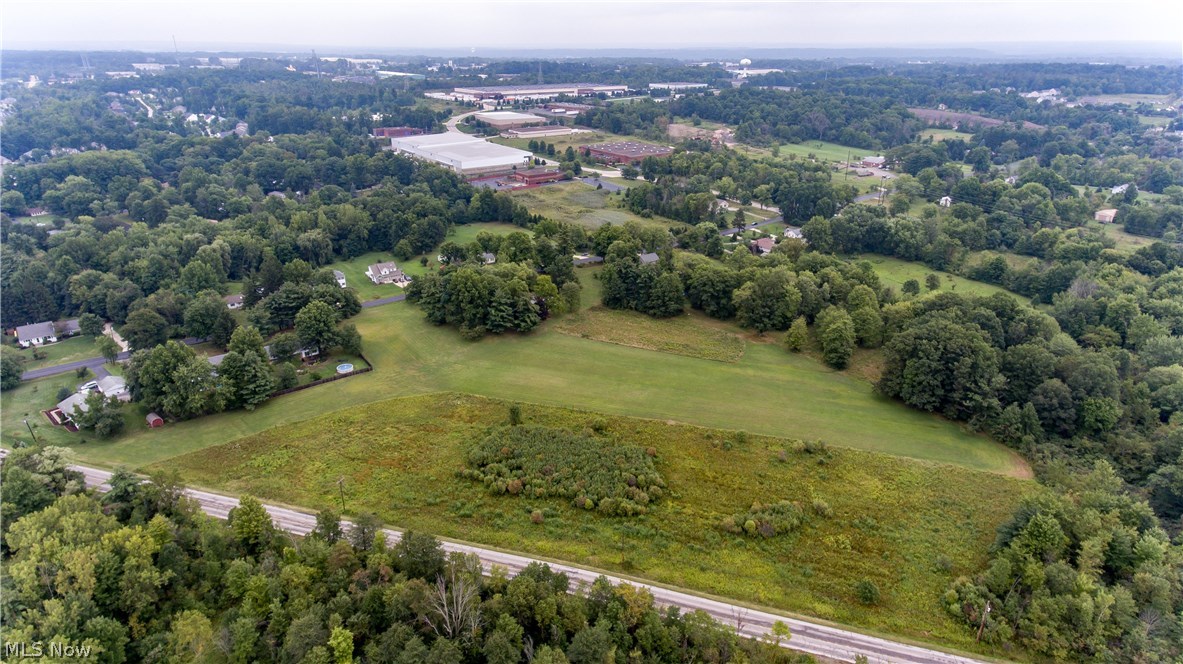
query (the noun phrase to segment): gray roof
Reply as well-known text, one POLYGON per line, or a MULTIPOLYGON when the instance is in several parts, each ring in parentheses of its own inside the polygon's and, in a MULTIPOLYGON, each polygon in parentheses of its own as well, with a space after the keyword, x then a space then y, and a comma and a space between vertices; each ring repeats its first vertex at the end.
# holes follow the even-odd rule
POLYGON ((57 404, 57 408, 64 414, 68 416, 73 416, 76 412, 83 413, 88 412, 88 407, 86 404, 86 399, 89 393, 76 393, 71 395, 57 404))
POLYGON ((226 354, 225 353, 221 354, 207 357, 207 361, 213 366, 219 366, 225 358, 226 354))
POLYGON ((642 265, 652 264, 658 262, 659 258, 658 254, 651 252, 647 253, 643 253, 639 254, 639 258, 642 265))
POLYGON ((79 319, 75 318, 57 322, 55 326, 60 335, 67 336, 77 334, 81 332, 79 319))
POLYGON ((345 274, 342 271, 333 269, 335 270, 332 271, 335 278, 339 280, 345 278, 345 274))
POLYGON ((19 341, 29 341, 33 339, 56 336, 56 333, 53 322, 48 321, 38 323, 16 327, 16 334, 19 341))
POLYGON ((118 395, 127 391, 126 382, 124 378, 116 375, 109 375, 97 381, 99 391, 106 396, 118 395))

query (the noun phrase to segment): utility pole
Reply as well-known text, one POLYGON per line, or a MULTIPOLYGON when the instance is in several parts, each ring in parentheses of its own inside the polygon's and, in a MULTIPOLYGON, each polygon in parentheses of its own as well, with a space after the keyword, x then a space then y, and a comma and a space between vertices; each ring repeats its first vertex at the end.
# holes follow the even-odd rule
POLYGON ((982 618, 978 632, 976 641, 980 642, 983 635, 984 630, 984 626, 986 618, 991 611, 991 606, 990 601, 987 601, 982 617, 982 618))
POLYGON ((341 507, 341 513, 344 514, 345 510, 345 500, 343 490, 344 477, 340 476, 337 483, 339 490, 340 499, 341 507))
POLYGON ((39 443, 38 442, 36 437, 31 427, 26 417, 26 419, 23 420, 26 425, 35 444, 39 443))
POLYGON ((316 54, 315 50, 313 48, 312 53, 314 58, 316 69, 318 82, 321 78, 321 73, 319 65, 319 58, 316 54))

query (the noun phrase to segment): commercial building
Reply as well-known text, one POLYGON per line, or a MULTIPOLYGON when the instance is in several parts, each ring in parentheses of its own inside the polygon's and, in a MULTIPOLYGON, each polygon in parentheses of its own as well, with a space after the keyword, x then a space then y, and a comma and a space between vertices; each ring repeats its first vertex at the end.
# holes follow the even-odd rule
POLYGON ((694 89, 704 89, 708 87, 708 83, 686 82, 666 82, 664 83, 653 83, 649 84, 649 89, 654 90, 664 90, 674 92, 679 92, 694 89))
POLYGON ((564 173, 557 170, 526 169, 515 172, 510 178, 527 185, 535 185, 559 181, 563 179, 564 173))
POLYGON ((547 119, 531 114, 508 111, 475 112, 474 118, 499 130, 503 130, 532 125, 544 124, 547 119))
POLYGON ((513 138, 534 138, 565 135, 571 134, 574 130, 570 127, 557 125, 543 125, 545 126, 523 127, 509 129, 503 133, 506 137, 513 138))
POLYGON ((390 139, 392 148, 399 153, 437 163, 465 176, 486 175, 512 172, 517 167, 525 167, 531 163, 533 156, 530 152, 488 142, 483 139, 456 132, 390 139))
POLYGON ((492 99, 514 100, 519 99, 547 99, 565 95, 577 97, 602 94, 613 95, 627 93, 628 87, 624 85, 608 85, 588 83, 566 83, 564 84, 503 86, 461 87, 454 88, 453 94, 459 97, 468 97, 479 100, 492 99))
POLYGON ((595 144, 583 147, 586 154, 596 160, 605 163, 614 164, 627 163, 632 164, 651 156, 656 157, 668 156, 673 153, 673 149, 669 147, 630 141, 595 144))

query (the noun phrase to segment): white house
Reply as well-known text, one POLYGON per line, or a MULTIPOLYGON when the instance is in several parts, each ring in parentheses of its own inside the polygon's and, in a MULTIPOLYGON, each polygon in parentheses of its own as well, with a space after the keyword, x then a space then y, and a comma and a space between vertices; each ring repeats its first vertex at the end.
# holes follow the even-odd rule
POLYGON ((109 375, 98 380, 98 389, 105 397, 116 397, 121 401, 126 402, 131 400, 131 396, 127 388, 126 382, 124 378, 116 375, 109 375))
POLYGON ((88 411, 88 407, 85 400, 89 396, 89 392, 79 392, 71 395, 57 404, 56 408, 61 412, 65 421, 73 421, 73 417, 88 411))
POLYGON ((336 281, 341 288, 345 288, 347 285, 346 275, 342 271, 338 270, 333 270, 333 274, 336 281))
POLYGON ((16 335, 19 345, 24 348, 54 343, 58 340, 56 330, 54 324, 50 321, 43 322, 16 327, 16 335))
POLYGON ((404 274, 393 261, 380 263, 369 265, 365 273, 366 275, 374 284, 389 284, 393 283, 401 288, 405 288, 411 281, 410 277, 404 274))
POLYGON ((1111 188, 1111 195, 1115 195, 1124 194, 1128 189, 1130 185, 1128 183, 1120 185, 1111 188))
POLYGON ((240 293, 235 295, 229 295, 224 297, 223 299, 226 303, 227 309, 236 310, 242 308, 244 301, 244 297, 240 293))
POLYGON ((939 199, 939 206, 942 207, 946 207, 946 208, 951 206, 953 201, 951 197, 947 196, 944 196, 939 199))

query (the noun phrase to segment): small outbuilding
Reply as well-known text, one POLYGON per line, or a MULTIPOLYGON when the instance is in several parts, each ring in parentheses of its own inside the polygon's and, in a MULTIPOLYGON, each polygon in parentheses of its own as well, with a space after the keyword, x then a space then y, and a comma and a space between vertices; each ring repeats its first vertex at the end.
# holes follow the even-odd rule
POLYGON ((164 425, 164 419, 155 412, 149 412, 146 417, 146 421, 149 428, 158 428, 164 425))
POLYGON ((1103 209, 1097 211, 1094 216, 1095 220, 1101 223, 1109 224, 1114 222, 1116 215, 1118 211, 1115 209, 1103 209))

